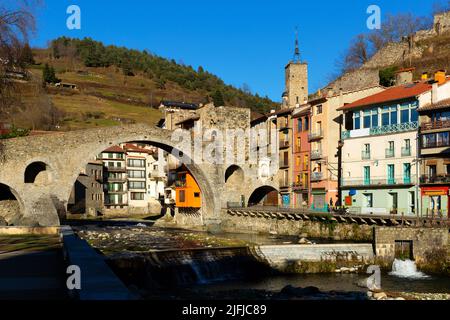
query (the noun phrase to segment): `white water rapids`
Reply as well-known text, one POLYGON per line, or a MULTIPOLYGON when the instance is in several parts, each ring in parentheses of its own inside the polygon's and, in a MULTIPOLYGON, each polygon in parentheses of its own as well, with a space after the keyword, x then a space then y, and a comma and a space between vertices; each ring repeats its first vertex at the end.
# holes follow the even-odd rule
POLYGON ((416 279, 420 279, 429 278, 429 276, 417 270, 417 267, 414 261, 408 259, 404 260, 399 259, 395 259, 392 266, 392 271, 388 274, 395 276, 405 278, 416 279))

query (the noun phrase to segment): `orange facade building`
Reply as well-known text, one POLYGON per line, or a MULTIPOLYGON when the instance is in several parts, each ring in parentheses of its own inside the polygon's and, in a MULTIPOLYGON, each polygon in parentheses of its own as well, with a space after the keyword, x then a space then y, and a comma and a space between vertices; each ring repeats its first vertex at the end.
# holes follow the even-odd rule
POLYGON ((193 176, 190 173, 185 166, 182 166, 177 173, 177 177, 175 185, 176 195, 176 207, 183 208, 201 208, 201 192, 199 187, 193 176))
POLYGON ((293 195, 293 206, 296 208, 308 208, 309 204, 309 188, 310 184, 309 173, 310 149, 309 137, 310 111, 310 105, 305 105, 295 109, 292 111, 293 127, 293 146, 292 150, 293 156, 293 189, 292 187, 293 195))

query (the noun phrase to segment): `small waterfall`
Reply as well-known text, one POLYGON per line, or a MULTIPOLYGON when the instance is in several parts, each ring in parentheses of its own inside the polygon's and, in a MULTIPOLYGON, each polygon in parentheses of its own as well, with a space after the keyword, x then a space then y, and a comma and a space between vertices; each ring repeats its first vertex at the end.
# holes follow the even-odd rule
POLYGON ((417 267, 414 261, 408 259, 404 260, 399 259, 395 259, 392 266, 392 271, 388 274, 395 276, 405 278, 416 279, 420 279, 429 278, 429 276, 417 270, 417 267))

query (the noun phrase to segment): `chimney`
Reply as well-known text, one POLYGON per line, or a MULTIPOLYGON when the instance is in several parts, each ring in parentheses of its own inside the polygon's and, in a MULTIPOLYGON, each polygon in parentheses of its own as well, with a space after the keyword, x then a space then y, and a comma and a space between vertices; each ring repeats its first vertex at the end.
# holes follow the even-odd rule
POLYGON ((427 81, 428 79, 428 72, 423 72, 421 76, 421 80, 427 81))
POLYGON ((446 82, 446 74, 445 70, 439 70, 435 72, 434 80, 440 85, 446 82))
POLYGON ((434 82, 432 85, 431 96, 431 103, 433 104, 437 103, 438 99, 438 82, 434 82))

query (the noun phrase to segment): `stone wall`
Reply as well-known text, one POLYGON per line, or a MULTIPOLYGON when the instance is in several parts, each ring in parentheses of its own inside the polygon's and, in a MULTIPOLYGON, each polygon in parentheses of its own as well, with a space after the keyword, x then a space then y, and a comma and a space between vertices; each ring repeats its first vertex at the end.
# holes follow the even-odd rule
POLYGON ((14 200, 2 200, 4 201, 0 201, 0 225, 12 225, 20 216, 20 207, 18 201, 14 200))
POLYGON ((418 264, 422 264, 427 262, 427 255, 434 250, 439 249, 447 250, 448 236, 448 229, 444 228, 411 228, 393 227, 376 227, 374 231, 375 247, 375 254, 380 258, 389 261, 393 261, 395 256, 395 241, 412 241, 413 257, 418 264))
POLYGON ((315 222, 299 220, 297 221, 283 219, 236 216, 232 216, 226 213, 226 210, 222 210, 222 219, 221 230, 228 232, 257 233, 274 233, 284 235, 293 235, 302 237, 319 238, 329 238, 337 240, 346 240, 371 242, 373 239, 373 227, 367 225, 347 224, 341 223, 329 224, 322 222, 315 222))
POLYGON ((366 88, 373 86, 378 85, 380 80, 379 77, 379 70, 377 69, 365 68, 356 70, 346 73, 342 76, 327 86, 327 91, 331 95, 338 94, 340 89, 344 92, 360 90, 366 88))

